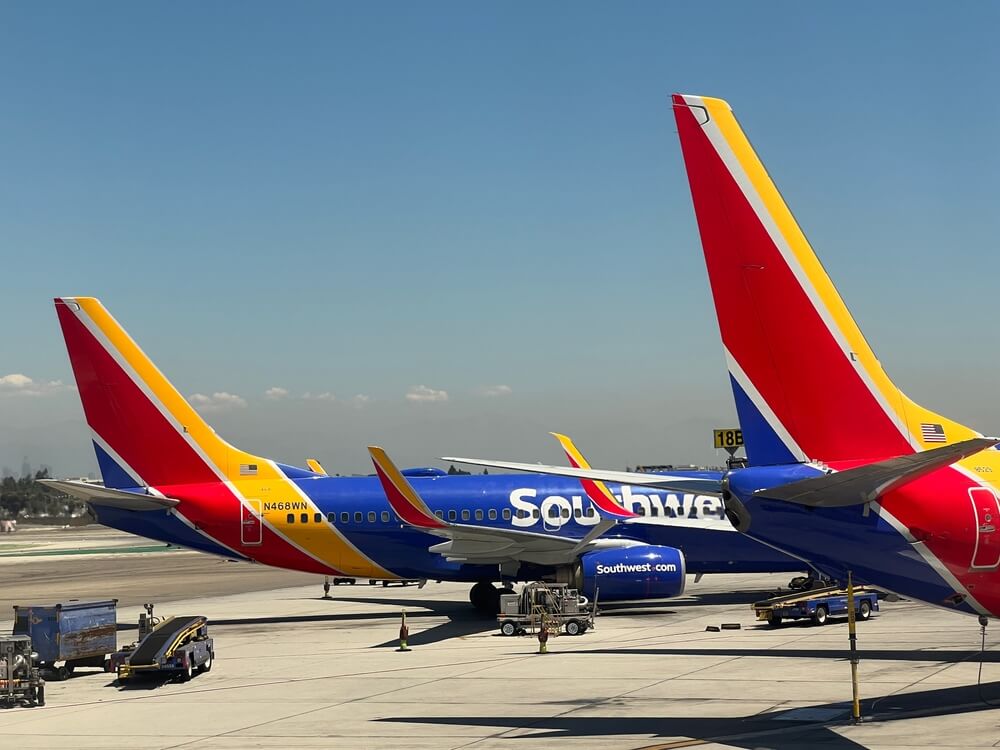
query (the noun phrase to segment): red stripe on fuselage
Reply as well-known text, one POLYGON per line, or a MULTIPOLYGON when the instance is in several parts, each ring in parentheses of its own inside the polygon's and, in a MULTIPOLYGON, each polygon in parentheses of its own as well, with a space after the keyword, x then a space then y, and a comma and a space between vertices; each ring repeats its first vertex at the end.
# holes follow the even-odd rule
POLYGON ((335 571, 301 552, 265 526, 261 545, 244 547, 240 538, 241 502, 171 424, 104 347, 68 307, 58 303, 57 310, 88 424, 150 485, 169 497, 181 500, 178 510, 198 528, 222 544, 265 564, 324 574, 335 571))
POLYGON ((689 108, 675 105, 676 118, 723 342, 783 425, 807 456, 826 461, 855 458, 873 458, 912 453, 912 448, 854 368, 761 223, 754 210, 689 108))

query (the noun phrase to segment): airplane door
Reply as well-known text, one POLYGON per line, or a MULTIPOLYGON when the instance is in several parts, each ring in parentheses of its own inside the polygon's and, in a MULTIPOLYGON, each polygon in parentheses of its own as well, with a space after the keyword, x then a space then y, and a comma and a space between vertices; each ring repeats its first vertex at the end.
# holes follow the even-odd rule
POLYGON ((992 489, 984 487, 969 488, 969 494, 975 510, 976 524, 976 544, 972 561, 972 568, 996 568, 1000 562, 1000 508, 997 496, 992 489))
POLYGON ((262 544, 261 501, 256 499, 248 499, 245 504, 241 503, 241 522, 240 526, 241 536, 241 542, 243 546, 256 546, 262 544))

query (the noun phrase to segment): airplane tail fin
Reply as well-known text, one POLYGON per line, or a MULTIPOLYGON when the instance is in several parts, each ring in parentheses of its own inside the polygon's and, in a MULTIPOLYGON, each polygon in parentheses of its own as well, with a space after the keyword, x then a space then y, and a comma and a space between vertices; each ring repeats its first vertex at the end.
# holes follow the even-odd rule
POLYGON ((679 94, 673 96, 673 106, 737 408, 751 465, 772 464, 811 460, 867 460, 911 453, 976 437, 979 433, 910 402, 887 376, 725 101, 679 94))
POLYGON ((189 484, 260 476, 272 470, 266 460, 238 450, 220 438, 156 367, 143 351, 97 299, 84 297, 55 298, 55 305, 105 485, 111 488, 189 484))

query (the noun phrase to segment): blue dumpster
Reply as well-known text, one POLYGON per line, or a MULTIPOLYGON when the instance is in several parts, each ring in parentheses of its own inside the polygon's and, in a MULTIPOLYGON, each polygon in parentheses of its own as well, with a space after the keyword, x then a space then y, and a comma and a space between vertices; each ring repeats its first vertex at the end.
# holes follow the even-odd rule
POLYGON ((14 605, 15 617, 13 634, 31 636, 33 650, 37 652, 40 664, 44 668, 54 671, 56 677, 64 679, 78 666, 104 666, 105 656, 117 650, 117 626, 116 611, 117 599, 83 602, 72 600, 51 605, 14 605))

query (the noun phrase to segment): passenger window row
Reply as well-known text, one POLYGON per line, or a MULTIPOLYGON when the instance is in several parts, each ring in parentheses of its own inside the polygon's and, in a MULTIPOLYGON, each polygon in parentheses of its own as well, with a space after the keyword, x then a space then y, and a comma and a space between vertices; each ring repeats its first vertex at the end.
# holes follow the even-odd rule
MULTIPOLYGON (((353 522, 357 524, 366 522, 373 523, 379 520, 383 523, 389 523, 391 519, 390 511, 382 511, 378 514, 374 511, 370 511, 366 514, 360 511, 350 512, 342 511, 339 515, 339 524, 345 525, 353 522)), ((308 524, 310 520, 310 513, 302 513, 297 516, 293 513, 289 513, 286 518, 286 522, 290 525, 295 523, 308 524)), ((332 524, 337 524, 337 512, 328 512, 325 519, 332 524)), ((496 509, 488 509, 486 516, 492 521, 498 519, 498 513, 496 509)), ((312 523, 322 523, 324 519, 323 514, 315 512, 312 516, 312 523)), ((484 512, 481 508, 474 511, 475 521, 484 521, 484 512)), ((469 510, 461 510, 461 517, 462 521, 470 521, 472 516, 469 510)), ((454 510, 448 510, 448 521, 458 521, 458 513, 454 510)), ((511 520, 511 509, 503 509, 501 515, 504 520, 511 520)), ((439 518, 444 519, 444 511, 438 510, 434 513, 439 518)))

